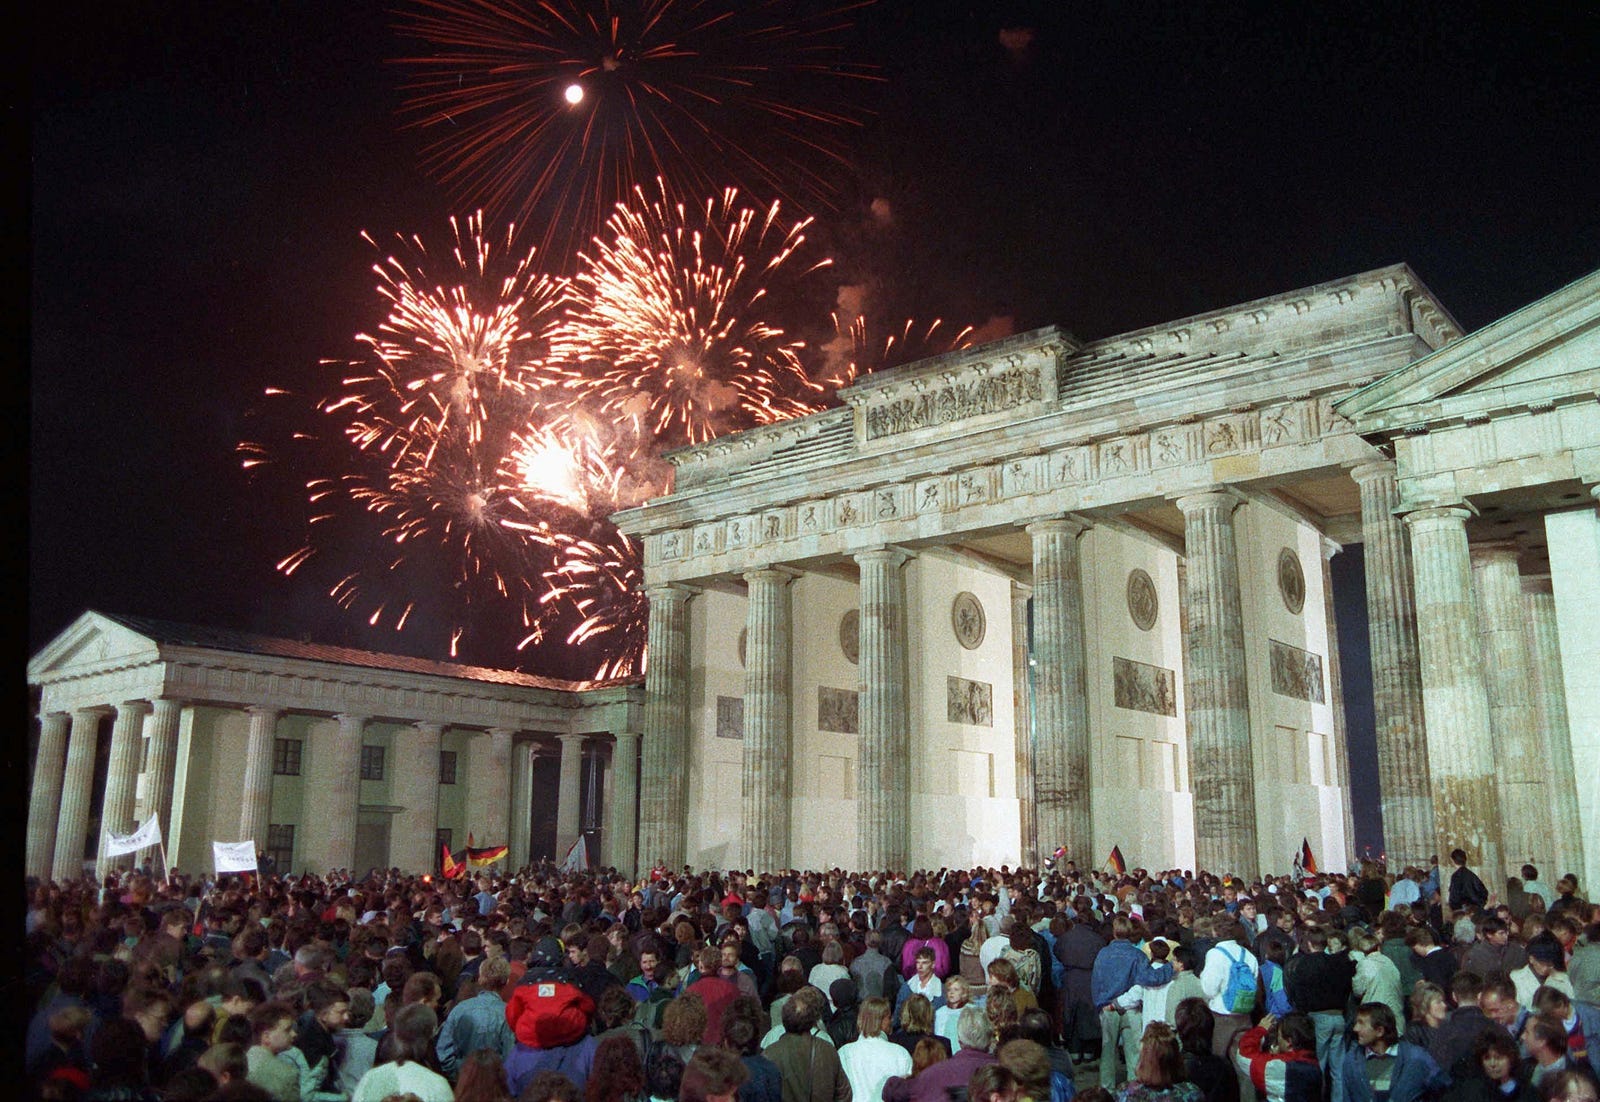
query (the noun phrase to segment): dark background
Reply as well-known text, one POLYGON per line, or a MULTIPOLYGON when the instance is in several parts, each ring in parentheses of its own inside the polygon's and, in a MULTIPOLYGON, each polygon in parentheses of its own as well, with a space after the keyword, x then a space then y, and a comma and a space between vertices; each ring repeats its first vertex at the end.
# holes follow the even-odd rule
MULTIPOLYGON (((1405 260, 1471 331, 1580 276, 1600 263, 1595 8, 1555 2, 1503 13, 1481 5, 968 4, 888 0, 857 13, 853 47, 888 79, 870 92, 876 120, 853 137, 856 204, 818 224, 845 280, 867 280, 887 316, 942 317, 966 324, 1007 317, 1017 330, 1055 323, 1091 339, 1405 260), (867 200, 890 200, 892 226, 868 231, 867 200), (1034 32, 1026 49, 1002 47, 1003 27, 1034 32)), ((319 590, 276 575, 272 564, 303 540, 305 508, 295 487, 245 479, 233 451, 267 385, 322 391, 321 358, 353 356, 352 333, 377 323, 372 251, 357 233, 436 232, 461 204, 417 168, 422 136, 398 126, 400 42, 383 3, 87 4, 68 1, 34 12, 31 123, 31 318, 28 648, 37 649, 87 607, 401 651, 408 641, 339 613, 319 590)), ((1365 658, 1357 553, 1337 557, 1346 677, 1353 684, 1365 658)), ((1359 839, 1378 845, 1370 728, 1352 734, 1359 839)))

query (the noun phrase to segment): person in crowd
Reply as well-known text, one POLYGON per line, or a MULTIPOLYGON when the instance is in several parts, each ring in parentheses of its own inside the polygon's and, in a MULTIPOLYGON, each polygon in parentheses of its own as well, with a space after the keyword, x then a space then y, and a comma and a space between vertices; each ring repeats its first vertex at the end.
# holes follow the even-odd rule
POLYGON ((1259 965, 1250 951, 1241 944, 1237 920, 1222 920, 1215 929, 1219 941, 1206 954, 1201 980, 1202 989, 1214 1017, 1213 1050, 1220 1057, 1227 1058, 1233 1038, 1250 1026, 1250 1017, 1259 983, 1259 965))
POLYGON ((822 1016, 826 1001, 821 992, 808 985, 796 992, 783 1007, 783 1036, 765 1050, 764 1054, 778 1068, 781 1077, 783 1102, 852 1102, 851 1086, 832 1044, 813 1035, 813 1030, 822 1016))
POLYGON ((931 1037, 936 1043, 948 1048, 947 1055, 952 1053, 955 1047, 934 1033, 934 1012, 928 1000, 921 995, 912 995, 900 1008, 899 1027, 890 1034, 889 1040, 905 1048, 908 1053, 913 1053, 920 1040, 931 1037))
POLYGON ((1491 1031, 1480 1035, 1474 1043, 1471 1056, 1472 1066, 1462 1075, 1455 1077, 1451 1087, 1445 1094, 1445 1102, 1537 1102, 1539 1094, 1521 1068, 1520 1055, 1516 1043, 1504 1034, 1491 1031))
POLYGON ((1320 1102, 1323 1089, 1323 1072, 1316 1049, 1316 1027, 1308 1015, 1296 1012, 1279 1019, 1271 1014, 1265 1015, 1257 1025, 1239 1035, 1236 1060, 1241 1075, 1248 1079, 1261 1102, 1320 1102))
POLYGON ((975 1072, 997 1062, 992 1050, 995 1039, 988 1017, 980 1007, 969 1005, 962 1011, 957 1028, 961 1050, 947 1059, 933 1063, 909 1078, 893 1077, 886 1082, 883 1089, 883 1102, 949 1102, 948 1090, 967 1085, 975 1072))
POLYGON ((1347 1048, 1340 1070, 1345 1098, 1351 1102, 1414 1102, 1438 1097, 1449 1084, 1448 1077, 1443 1074, 1426 1050, 1401 1040, 1395 1017, 1386 1005, 1368 1002, 1358 1008, 1352 1030, 1353 1043, 1347 1048))
POLYGON ((449 1012, 439 1032, 435 1050, 440 1066, 447 1078, 456 1080, 467 1056, 484 1049, 494 1052, 503 1060, 511 1054, 515 1040, 507 1021, 506 1004, 500 993, 509 978, 510 965, 503 957, 486 961, 480 968, 478 976, 479 990, 475 995, 459 1002, 449 1012))
POLYGON ((1179 1003, 1174 1014, 1174 1030, 1179 1039, 1185 1070, 1185 1077, 1200 1087, 1205 1102, 1238 1102, 1239 1094, 1238 1077, 1225 1059, 1214 1051, 1215 1017, 1204 997, 1191 997, 1179 1003))
POLYGON ((1516 988, 1518 1003, 1531 1008, 1535 992, 1545 986, 1553 987, 1570 998, 1575 994, 1565 969, 1565 953, 1558 938, 1547 930, 1530 939, 1526 948, 1526 964, 1507 974, 1516 988))
POLYGON ((1186 1078, 1179 1041, 1174 1032, 1163 1023, 1157 1023, 1142 1035, 1138 1060, 1132 1078, 1117 1089, 1115 1102, 1202 1102, 1203 1095, 1199 1086, 1186 1078))
POLYGON ((839 1060, 850 1083, 853 1099, 880 1099, 884 1085, 891 1076, 909 1076, 912 1062, 911 1052, 887 1039, 893 1010, 886 999, 880 997, 864 1000, 857 1014, 858 1038, 837 1048, 839 1060))
POLYGON ((724 1014, 724 1045, 741 1057, 748 1076, 739 1089, 739 1102, 782 1102, 782 1076, 776 1065, 762 1053, 760 1045, 765 1029, 766 1016, 758 1000, 747 996, 742 996, 733 1002, 724 1014))
POLYGON ((293 1062, 282 1057, 294 1045, 296 1014, 292 1005, 279 1001, 270 1001, 256 1007, 250 1015, 254 1043, 246 1052, 248 1081, 264 1089, 278 1102, 299 1102, 300 1094, 299 1074, 293 1062))

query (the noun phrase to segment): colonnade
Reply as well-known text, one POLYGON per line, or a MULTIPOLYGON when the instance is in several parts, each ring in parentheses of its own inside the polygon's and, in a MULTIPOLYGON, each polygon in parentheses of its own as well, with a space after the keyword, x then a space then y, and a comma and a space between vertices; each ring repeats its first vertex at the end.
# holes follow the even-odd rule
MULTIPOLYGON (((131 865, 134 855, 111 857, 105 853, 105 835, 130 833, 141 819, 156 815, 170 850, 174 843, 173 805, 180 725, 189 701, 162 697, 43 713, 28 815, 25 856, 27 875, 64 880, 79 876, 90 829, 96 752, 102 718, 114 711, 108 770, 102 797, 96 874, 131 865), (136 801, 143 757, 144 797, 136 801)), ((325 869, 355 865, 362 747, 371 716, 348 712, 336 714, 337 731, 314 737, 305 765, 317 782, 307 785, 300 823, 307 829, 300 851, 325 869)), ((625 731, 610 736, 566 732, 553 737, 559 752, 559 784, 556 811, 557 858, 581 835, 580 790, 584 756, 611 750, 610 784, 605 800, 605 861, 632 870, 637 819, 639 734, 625 731)), ((519 741, 512 727, 469 729, 488 757, 470 771, 478 782, 468 790, 469 822, 483 844, 507 843, 512 868, 529 860, 534 759, 548 744, 535 737, 519 741)), ((393 732, 392 821, 388 863, 411 872, 437 867, 441 747, 449 724, 419 720, 393 732)), ((216 783, 237 784, 237 820, 210 824, 217 840, 253 839, 258 849, 266 850, 271 822, 275 746, 287 708, 266 703, 247 706, 248 726, 242 767, 216 783)), ((211 800, 209 791, 194 795, 202 808, 211 800)), ((209 854, 185 864, 209 865, 209 854)))

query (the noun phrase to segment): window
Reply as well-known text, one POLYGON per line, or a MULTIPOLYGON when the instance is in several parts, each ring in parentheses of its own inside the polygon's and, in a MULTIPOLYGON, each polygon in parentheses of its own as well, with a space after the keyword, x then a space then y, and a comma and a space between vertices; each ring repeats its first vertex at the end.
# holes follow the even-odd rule
POLYGON ((301 764, 303 740, 298 739, 276 738, 274 742, 274 763, 273 767, 275 775, 286 775, 297 776, 301 774, 301 764))
POLYGON ((457 751, 440 750, 439 763, 439 785, 453 785, 457 783, 457 751))
MULTIPOLYGON (((293 857, 295 826, 291 824, 271 824, 268 828, 267 843, 265 849, 267 855, 273 862, 279 875, 287 874, 291 867, 293 857)), ((295 741, 298 746, 298 740, 278 740, 279 742, 295 741)))
POLYGON ((382 781, 384 773, 384 766, 385 748, 380 745, 365 745, 361 748, 360 771, 360 779, 365 780, 382 781))

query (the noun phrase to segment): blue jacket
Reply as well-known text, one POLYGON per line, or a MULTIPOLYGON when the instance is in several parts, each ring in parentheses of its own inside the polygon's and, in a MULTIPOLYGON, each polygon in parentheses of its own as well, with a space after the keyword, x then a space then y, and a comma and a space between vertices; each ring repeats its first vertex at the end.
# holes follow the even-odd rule
POLYGON ((1106 1006, 1134 986, 1160 986, 1169 982, 1173 977, 1172 967, 1165 962, 1152 963, 1136 945, 1126 940, 1113 940, 1096 955, 1091 975, 1091 999, 1096 1009, 1106 1006))
MULTIPOLYGON (((1450 1080, 1439 1068, 1426 1049, 1401 1041, 1394 1045, 1395 1059, 1388 1098, 1389 1102, 1416 1102, 1436 1097, 1450 1085, 1450 1080)), ((1345 1102, 1374 1102, 1374 1096, 1366 1072, 1366 1052, 1358 1045, 1352 1045, 1344 1056, 1340 1071, 1343 1081, 1345 1102)))

